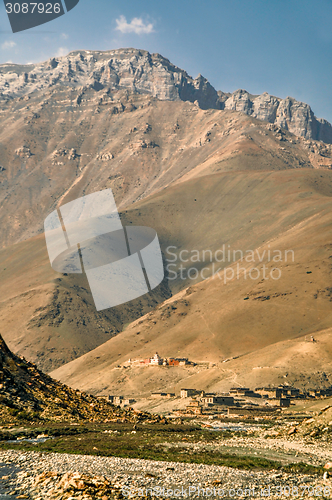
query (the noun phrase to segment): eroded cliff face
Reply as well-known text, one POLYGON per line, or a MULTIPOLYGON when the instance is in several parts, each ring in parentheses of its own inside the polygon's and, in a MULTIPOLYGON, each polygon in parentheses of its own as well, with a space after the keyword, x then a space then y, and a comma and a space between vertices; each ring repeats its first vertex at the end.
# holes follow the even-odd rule
POLYGON ((132 93, 148 94, 161 100, 173 100, 198 101, 201 108, 221 108, 219 95, 206 79, 200 75, 195 79, 191 78, 186 72, 173 65, 170 61, 158 54, 151 54, 146 51, 131 49, 121 49, 105 52, 75 51, 66 56, 35 65, 21 66, 11 64, 0 66, 0 94, 2 99, 9 99, 30 94, 37 91, 41 93, 59 85, 68 86, 68 91, 72 88, 82 87, 82 92, 88 88, 92 88, 98 91, 106 88, 111 92, 126 89, 132 93))
POLYGON ((27 99, 32 93, 39 92, 41 97, 52 89, 60 86, 68 88, 68 104, 70 104, 70 90, 80 88, 81 93, 76 102, 78 106, 87 88, 112 94, 123 89, 131 93, 146 94, 161 100, 179 100, 195 102, 203 109, 225 109, 239 111, 262 120, 278 125, 299 136, 332 144, 332 125, 324 119, 317 119, 309 105, 289 97, 282 99, 264 93, 258 96, 254 96, 241 89, 229 94, 217 90, 201 75, 194 79, 185 71, 175 66, 167 59, 158 54, 151 54, 145 50, 127 49, 120 49, 106 52, 94 51, 75 51, 64 57, 54 58, 42 63, 33 65, 22 65, 6 64, 0 66, 0 102, 18 98, 27 99))
POLYGON ((298 136, 314 140, 319 140, 328 143, 332 143, 332 127, 330 123, 323 119, 317 119, 308 104, 297 101, 290 96, 285 99, 281 99, 270 95, 266 92, 257 96, 252 96, 247 91, 239 89, 224 101, 224 109, 240 111, 261 120, 273 123, 285 129, 298 136))

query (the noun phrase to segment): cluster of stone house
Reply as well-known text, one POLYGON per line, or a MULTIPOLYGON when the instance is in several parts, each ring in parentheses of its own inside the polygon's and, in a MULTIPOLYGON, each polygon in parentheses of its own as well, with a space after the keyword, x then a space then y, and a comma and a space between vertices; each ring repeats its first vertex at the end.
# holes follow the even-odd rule
POLYGON ((232 387, 229 392, 234 395, 240 397, 256 397, 260 398, 261 396, 256 390, 254 391, 248 388, 244 387, 232 387))
POLYGON ((132 398, 126 398, 123 396, 110 396, 112 395, 108 396, 108 401, 117 406, 119 406, 123 407, 128 406, 136 402, 136 400, 132 398))
POLYGON ((311 398, 318 398, 327 397, 332 395, 332 387, 328 389, 302 391, 294 387, 283 385, 276 387, 261 387, 254 390, 244 387, 234 387, 230 389, 229 393, 225 394, 206 393, 202 391, 194 389, 181 389, 180 394, 181 398, 192 398, 184 410, 180 410, 180 413, 192 415, 198 415, 207 414, 214 410, 218 412, 218 407, 223 411, 227 410, 228 415, 236 415, 259 416, 269 414, 290 406, 291 400, 311 398), (252 398, 263 399, 262 403, 254 402, 247 398, 252 398))
POLYGON ((230 393, 239 398, 263 398, 268 399, 272 401, 276 404, 281 407, 290 407, 290 394, 295 395, 296 391, 299 391, 294 389, 294 393, 290 391, 290 387, 288 391, 280 388, 257 388, 254 390, 244 387, 234 387, 230 389, 230 393))
POLYGON ((217 394, 215 393, 207 393, 204 391, 199 391, 195 389, 189 389, 183 388, 180 392, 180 398, 192 398, 185 410, 182 411, 182 413, 200 415, 204 413, 204 410, 213 408, 217 406, 219 407, 226 406, 232 406, 234 403, 234 397, 228 393, 217 394))
POLYGON ((212 410, 212 411, 218 407, 223 408, 221 407, 230 406, 234 404, 234 399, 228 395, 214 395, 214 397, 209 397, 197 399, 193 397, 187 406, 186 406, 185 410, 178 410, 178 412, 189 415, 191 414, 198 415, 202 415, 208 413, 212 410))
POLYGON ((180 397, 183 398, 195 397, 199 396, 200 400, 203 404, 207 406, 216 404, 229 405, 234 403, 234 397, 229 394, 230 393, 225 394, 207 393, 204 391, 199 391, 195 389, 181 389, 180 393, 180 397))
POLYGON ((300 389, 290 386, 284 385, 280 385, 277 387, 267 388, 261 387, 255 389, 255 392, 264 398, 271 399, 289 398, 290 399, 306 399, 315 398, 328 397, 332 395, 332 387, 324 389, 310 389, 301 391, 300 389))
POLYGON ((130 365, 139 366, 180 366, 190 365, 194 364, 187 359, 189 358, 175 358, 171 357, 167 358, 162 358, 157 353, 152 357, 144 359, 136 360, 129 359, 127 363, 130 365))
POLYGON ((312 398, 321 398, 328 397, 332 396, 332 387, 328 387, 330 388, 322 389, 309 389, 306 391, 307 397, 312 398))
POLYGON ((276 387, 257 387, 254 391, 248 388, 242 387, 235 387, 230 389, 230 393, 238 397, 252 397, 268 399, 268 400, 299 399, 318 398, 332 396, 332 387, 325 389, 311 389, 302 391, 299 389, 291 386, 285 385, 280 385, 276 387))
MULTIPOLYGON (((232 387, 228 393, 209 393, 204 391, 191 388, 182 388, 180 391, 180 398, 192 398, 184 410, 177 410, 178 413, 190 415, 200 415, 223 411, 227 411, 228 415, 246 415, 257 416, 270 413, 290 406, 292 400, 312 398, 321 398, 332 396, 332 387, 327 389, 302 391, 294 387, 282 385, 275 387, 261 387, 254 390, 244 387, 232 387), (252 401, 250 398, 254 398, 261 399, 261 403, 252 401)), ((123 407, 129 406, 135 403, 135 399, 122 396, 108 396, 108 400, 115 405, 123 407)), ((178 397, 175 393, 169 392, 152 392, 151 397, 158 399, 169 399, 178 397)), ((157 360, 151 364, 155 364, 162 359, 157 354, 150 360, 157 360)))

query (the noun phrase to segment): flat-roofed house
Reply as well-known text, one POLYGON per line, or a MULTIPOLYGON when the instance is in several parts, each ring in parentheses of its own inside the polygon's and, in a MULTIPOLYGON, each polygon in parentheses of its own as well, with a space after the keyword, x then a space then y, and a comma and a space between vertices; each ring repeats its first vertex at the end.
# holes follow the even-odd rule
POLYGON ((227 395, 206 394, 205 395, 205 396, 201 398, 201 402, 205 405, 209 406, 212 405, 223 405, 230 406, 234 405, 234 400, 233 396, 227 395))
POLYGON ((182 389, 181 388, 180 393, 181 398, 186 398, 191 397, 199 393, 200 392, 195 389, 182 389))
POLYGON ((200 403, 200 402, 195 399, 192 399, 189 404, 189 405, 186 406, 186 409, 187 413, 192 413, 198 415, 202 414, 203 413, 201 404, 200 403))
POLYGON ((282 388, 268 388, 260 387, 262 388, 257 388, 256 387, 255 392, 261 395, 262 397, 271 398, 273 399, 282 397, 282 388))

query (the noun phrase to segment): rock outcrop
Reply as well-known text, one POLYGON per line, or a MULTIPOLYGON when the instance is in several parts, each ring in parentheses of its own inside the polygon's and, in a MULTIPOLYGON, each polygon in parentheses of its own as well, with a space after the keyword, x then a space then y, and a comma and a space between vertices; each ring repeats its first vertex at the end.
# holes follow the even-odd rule
POLYGON ((44 472, 36 477, 31 488, 31 492, 34 498, 46 497, 52 500, 59 500, 60 498, 64 500, 77 499, 84 499, 88 500, 93 498, 102 500, 119 499, 123 498, 120 488, 113 485, 104 477, 92 476, 85 474, 77 473, 70 473, 44 472))
POLYGON ((98 92, 108 90, 109 94, 124 89, 135 93, 151 95, 161 100, 181 100, 193 102, 197 101, 202 109, 214 108, 220 109, 222 105, 220 97, 217 92, 204 77, 200 75, 195 79, 191 78, 186 72, 173 65, 169 60, 158 54, 151 54, 147 51, 131 49, 121 49, 112 51, 102 52, 78 51, 72 52, 67 56, 49 60, 43 63, 24 67, 12 64, 0 65, 0 99, 11 99, 15 97, 25 97, 36 91, 40 93, 53 87, 61 85, 76 88, 80 87, 81 93, 77 100, 78 106, 84 97, 84 93, 89 87, 98 92))
POLYGON ((330 123, 325 120, 316 118, 309 105, 289 97, 282 99, 272 96, 265 92, 261 95, 255 96, 250 95, 247 91, 240 89, 235 92, 228 98, 224 101, 224 109, 239 111, 256 118, 265 121, 275 124, 287 130, 296 135, 309 139, 322 141, 331 144, 332 142, 332 127, 330 123))
POLYGON ((288 430, 284 431, 285 434, 291 435, 295 438, 299 438, 303 437, 311 439, 315 438, 319 439, 323 441, 330 441, 332 432, 332 407, 328 405, 319 411, 315 415, 304 420, 298 425, 294 425, 288 430))
MULTIPOLYGON (((53 58, 43 63, 22 66, 13 64, 0 65, 0 101, 9 101, 15 98, 29 100, 36 91, 40 95, 60 86, 78 90, 74 105, 79 106, 84 100, 84 94, 89 88, 101 94, 101 103, 119 91, 150 95, 161 100, 179 100, 195 102, 203 109, 228 109, 242 112, 257 118, 280 126, 299 136, 332 144, 332 125, 325 120, 316 118, 309 105, 289 97, 282 99, 264 93, 255 97, 244 90, 238 90, 231 94, 218 91, 201 75, 194 79, 188 73, 172 64, 169 60, 158 54, 151 54, 147 51, 128 48, 104 52, 96 51, 75 51, 64 57, 53 58)), ((38 114, 34 113, 30 119, 38 119, 38 114)), ((45 100, 41 107, 48 103, 45 100)))

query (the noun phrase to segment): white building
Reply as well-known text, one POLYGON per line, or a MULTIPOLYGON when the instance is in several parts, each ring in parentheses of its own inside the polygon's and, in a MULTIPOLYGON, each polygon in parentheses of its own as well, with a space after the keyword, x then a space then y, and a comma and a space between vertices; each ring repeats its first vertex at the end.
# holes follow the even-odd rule
POLYGON ((163 360, 158 354, 157 352, 151 359, 150 357, 150 363, 148 364, 155 365, 161 365, 163 364, 163 360))

